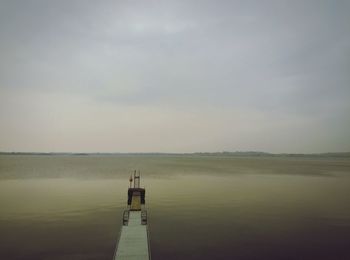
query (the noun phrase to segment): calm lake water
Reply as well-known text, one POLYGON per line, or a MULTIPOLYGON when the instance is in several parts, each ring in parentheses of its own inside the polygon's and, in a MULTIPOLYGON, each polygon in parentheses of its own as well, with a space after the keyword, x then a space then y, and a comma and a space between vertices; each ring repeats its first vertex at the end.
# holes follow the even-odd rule
POLYGON ((146 205, 148 209, 152 259, 350 259, 350 159, 321 158, 255 158, 184 156, 34 156, 0 155, 0 259, 112 259, 121 225, 122 212, 126 206, 128 178, 134 169, 140 169, 142 175, 141 186, 146 187, 146 205))

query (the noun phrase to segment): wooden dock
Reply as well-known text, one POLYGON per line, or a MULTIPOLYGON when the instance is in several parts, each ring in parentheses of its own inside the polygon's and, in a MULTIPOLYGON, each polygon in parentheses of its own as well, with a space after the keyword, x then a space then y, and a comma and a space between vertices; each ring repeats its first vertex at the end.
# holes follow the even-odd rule
POLYGON ((114 257, 115 260, 151 260, 150 249, 147 221, 147 212, 144 208, 145 200, 145 189, 139 188, 140 180, 140 176, 135 173, 133 178, 135 179, 130 178, 130 187, 128 191, 128 209, 124 211, 123 218, 123 225, 121 230, 114 257), (131 183, 133 179, 134 181, 134 188, 131 188, 131 183))
POLYGON ((131 211, 129 217, 129 222, 127 226, 123 226, 121 232, 118 245, 116 252, 115 259, 122 260, 149 260, 150 258, 149 252, 148 237, 147 225, 141 225, 141 211, 131 211))

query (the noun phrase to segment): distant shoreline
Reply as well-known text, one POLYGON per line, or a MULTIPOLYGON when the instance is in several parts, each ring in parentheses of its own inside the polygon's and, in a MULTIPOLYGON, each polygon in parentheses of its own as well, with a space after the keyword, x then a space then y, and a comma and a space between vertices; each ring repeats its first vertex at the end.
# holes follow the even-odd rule
POLYGON ((183 153, 146 153, 125 153, 119 152, 113 153, 85 153, 63 152, 26 152, 0 152, 0 155, 26 155, 57 156, 217 156, 240 157, 315 157, 319 158, 326 157, 350 158, 350 152, 338 152, 316 153, 277 153, 257 152, 253 151, 243 152, 238 151, 236 152, 228 152, 205 152, 183 153))

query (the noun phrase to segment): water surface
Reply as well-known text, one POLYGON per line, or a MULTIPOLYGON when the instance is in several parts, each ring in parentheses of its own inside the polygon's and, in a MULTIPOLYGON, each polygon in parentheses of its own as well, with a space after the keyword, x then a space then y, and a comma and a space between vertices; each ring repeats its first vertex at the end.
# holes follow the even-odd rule
POLYGON ((17 156, 1 155, 0 160, 0 259, 112 259, 121 223, 121 215, 125 207, 128 177, 133 169, 142 169, 142 183, 146 188, 146 201, 149 214, 149 226, 153 259, 350 259, 350 161, 346 159, 322 158, 246 158, 190 156, 17 156))

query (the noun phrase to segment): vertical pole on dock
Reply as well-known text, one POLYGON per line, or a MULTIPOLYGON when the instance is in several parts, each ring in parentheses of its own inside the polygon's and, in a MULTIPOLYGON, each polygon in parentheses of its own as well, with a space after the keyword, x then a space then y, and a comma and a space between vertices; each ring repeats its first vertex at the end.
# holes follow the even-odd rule
POLYGON ((134 188, 140 188, 140 173, 139 171, 137 175, 136 171, 135 169, 134 178, 134 188))

